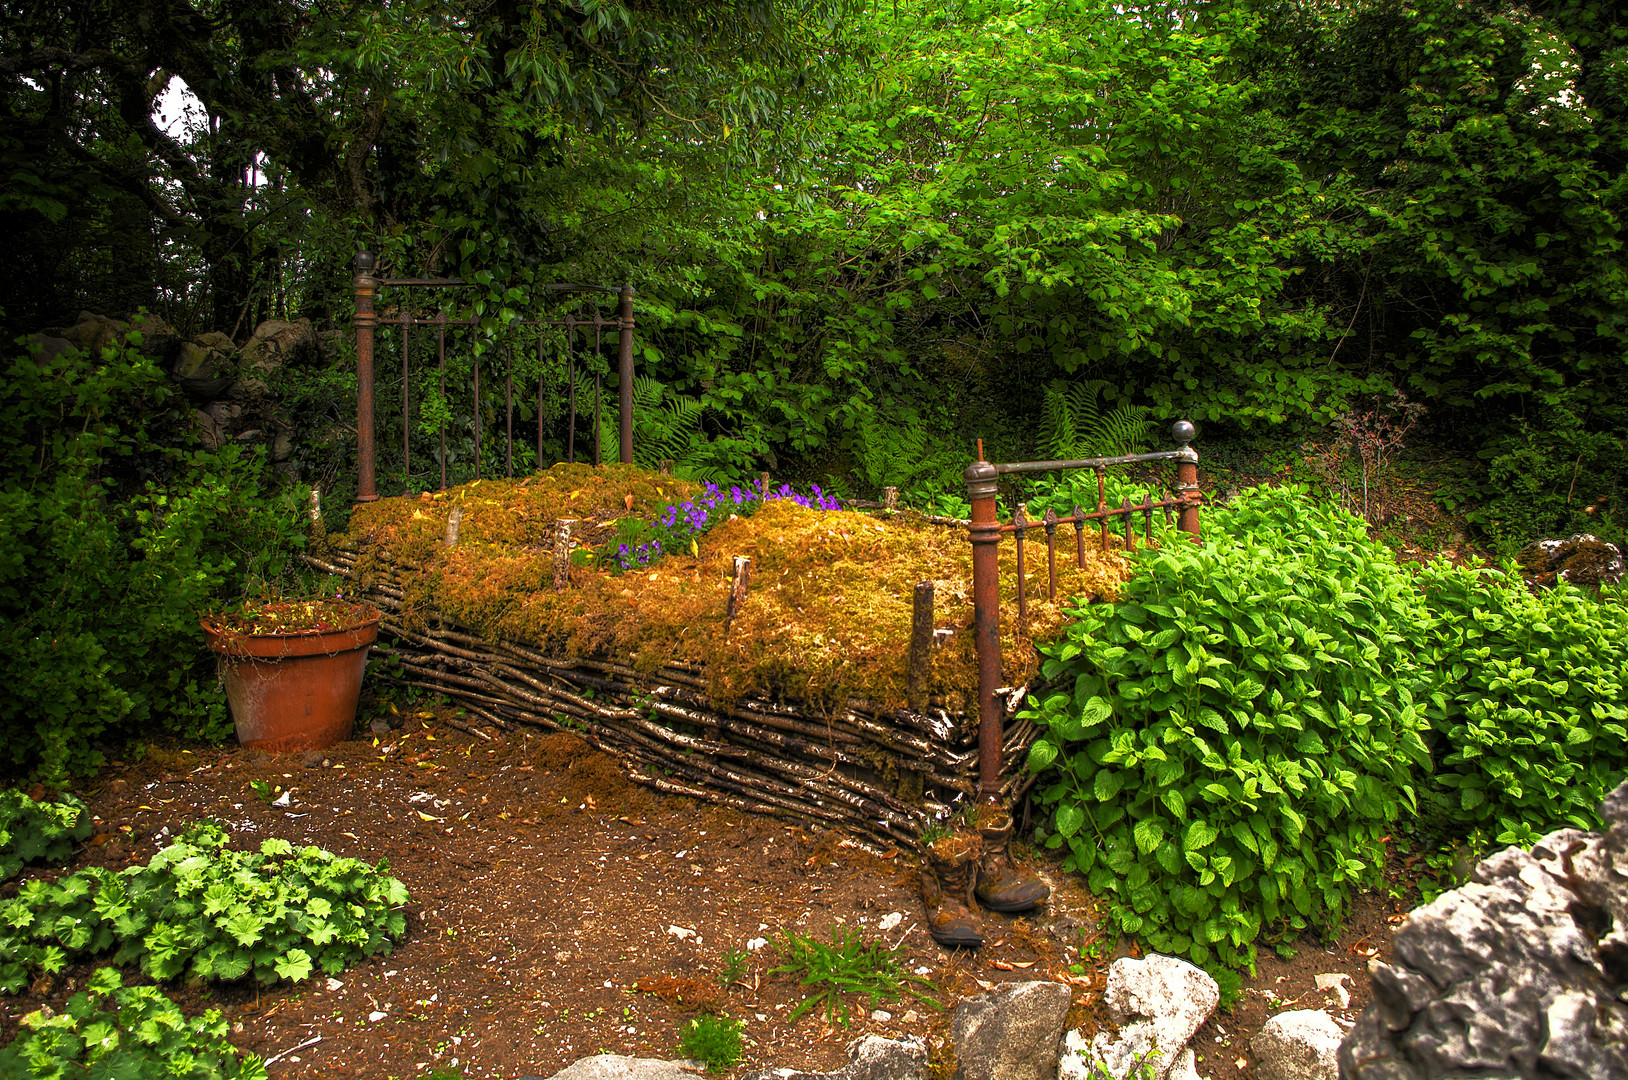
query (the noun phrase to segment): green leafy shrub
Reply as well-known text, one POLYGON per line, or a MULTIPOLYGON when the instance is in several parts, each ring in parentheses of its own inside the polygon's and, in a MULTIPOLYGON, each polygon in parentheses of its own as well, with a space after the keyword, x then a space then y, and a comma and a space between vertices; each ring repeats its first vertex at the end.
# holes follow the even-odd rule
POLYGON ((906 994, 936 1010, 943 1006, 915 989, 916 984, 931 989, 929 981, 906 970, 896 952, 881 943, 866 943, 857 930, 840 937, 834 927, 830 946, 788 931, 776 942, 785 962, 770 971, 798 976, 802 987, 813 992, 788 1015, 788 1022, 823 1004, 827 1022, 849 1026, 849 1013, 844 995, 854 993, 867 995, 871 1006, 906 994))
POLYGON ((191 407, 174 396, 164 372, 139 350, 139 333, 95 356, 70 350, 47 359, 24 355, 0 366, 0 584, 0 677, 9 691, 0 700, 0 773, 36 771, 48 779, 91 772, 104 760, 97 743, 138 732, 212 738, 230 730, 195 614, 210 601, 240 592, 247 579, 274 574, 299 537, 296 493, 268 493, 261 461, 245 459, 235 446, 203 451, 192 432, 191 407))
POLYGON ((123 986, 120 971, 103 967, 92 976, 86 991, 74 995, 59 1014, 41 1008, 23 1017, 19 1033, 0 1053, 0 1075, 47 1078, 100 1077, 136 1080, 264 1080, 268 1072, 256 1054, 240 1055, 227 1038, 227 1022, 215 1008, 191 1020, 155 986, 123 986))
POLYGON ((69 857, 75 843, 85 840, 92 832, 89 815, 83 803, 71 795, 64 795, 56 802, 36 802, 20 790, 0 789, 0 882, 8 880, 19 872, 25 864, 39 860, 60 864, 69 857))
POLYGON ((203 823, 188 830, 145 865, 117 872, 91 867, 54 881, 26 881, 15 898, 0 902, 0 990, 12 994, 25 984, 30 970, 59 971, 72 959, 98 956, 111 950, 114 965, 137 964, 150 977, 233 980, 251 972, 263 982, 305 980, 317 967, 335 975, 357 959, 387 950, 406 927, 400 907, 409 898, 401 882, 385 875, 386 862, 375 867, 313 847, 295 848, 283 839, 266 839, 257 854, 227 848, 228 836, 217 824, 203 823))
POLYGON ((1420 582, 1432 616, 1424 654, 1437 679, 1426 704, 1437 786, 1427 803, 1478 851, 1492 842, 1528 846, 1544 833, 1558 827, 1601 828, 1597 808, 1604 795, 1628 775, 1628 611, 1619 599, 1602 602, 1565 584, 1534 593, 1515 572, 1435 564, 1422 572, 1420 582))
POLYGON ((728 1017, 703 1016, 690 1021, 681 1035, 680 1051, 690 1058, 705 1063, 710 1071, 719 1072, 735 1064, 742 1057, 742 1022, 728 1017))
POLYGON ((1029 769, 1043 773, 1039 799, 1052 811, 1044 845, 1069 850, 1063 866, 1084 873, 1123 931, 1143 934, 1154 948, 1208 965, 1250 966, 1263 926, 1294 930, 1331 924, 1342 916, 1351 888, 1378 881, 1389 823, 1415 802, 1411 770, 1428 762, 1414 690, 1420 678, 1411 653, 1423 605, 1408 576, 1350 514, 1315 505, 1301 488, 1249 491, 1205 521, 1212 543, 1198 548, 1168 536, 1163 548, 1145 552, 1119 603, 1084 607, 1065 639, 1047 648, 1046 675, 1073 678, 1071 691, 1030 700, 1026 714, 1044 729, 1029 758, 1029 769))

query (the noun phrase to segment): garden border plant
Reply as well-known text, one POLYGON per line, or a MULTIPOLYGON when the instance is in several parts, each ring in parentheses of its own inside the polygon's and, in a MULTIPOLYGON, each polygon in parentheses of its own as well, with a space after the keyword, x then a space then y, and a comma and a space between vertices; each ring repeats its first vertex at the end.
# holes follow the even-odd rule
POLYGON ((1620 593, 1596 598, 1565 585, 1535 594, 1510 567, 1402 567, 1353 514, 1314 502, 1303 487, 1252 489, 1214 512, 1211 544, 1145 550, 1117 605, 1082 607, 1065 640, 1044 646, 1046 675, 1073 687, 1029 702, 1022 714, 1045 729, 1028 758, 1048 814, 1040 838, 1108 900, 1118 928, 1207 966, 1228 986, 1237 984, 1229 968, 1252 967, 1258 939, 1289 949, 1289 935, 1338 923, 1354 888, 1377 884, 1399 816, 1410 815, 1415 836, 1454 834, 1477 855, 1493 842, 1527 844, 1554 827, 1597 828, 1596 803, 1628 773, 1628 707, 1623 704, 1628 632, 1620 593))
POLYGON ((26 984, 30 971, 57 972, 73 961, 111 953, 112 965, 138 965, 145 974, 163 981, 184 974, 197 979, 231 980, 252 973, 263 983, 305 980, 318 968, 335 975, 360 958, 386 951, 405 930, 406 886, 385 874, 387 861, 374 865, 274 838, 263 841, 257 854, 228 848, 229 837, 219 825, 206 821, 187 830, 145 864, 118 872, 95 866, 52 881, 25 881, 15 898, 0 902, 0 992, 15 993, 26 984))
POLYGON ((76 843, 82 842, 91 835, 92 825, 86 806, 74 795, 64 794, 54 801, 36 801, 23 792, 12 789, 0 789, 0 883, 9 880, 30 862, 62 863, 69 858, 76 843))

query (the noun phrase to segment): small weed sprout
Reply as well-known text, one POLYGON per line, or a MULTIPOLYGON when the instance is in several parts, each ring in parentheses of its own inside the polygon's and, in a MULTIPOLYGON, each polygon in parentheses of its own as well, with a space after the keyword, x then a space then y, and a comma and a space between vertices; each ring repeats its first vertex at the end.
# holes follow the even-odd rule
POLYGON ((703 1016, 690 1022, 684 1030, 680 1043, 680 1051, 690 1058, 703 1062, 711 1072, 720 1072, 739 1061, 742 1055, 742 1022, 727 1017, 703 1016))
POLYGON ((740 980, 745 973, 749 960, 749 954, 739 949, 732 949, 722 957, 723 968, 719 976, 720 985, 726 990, 740 980))
POLYGON ((833 927, 831 945, 825 945, 791 931, 780 936, 776 946, 785 959, 785 963, 769 971, 799 976, 801 986, 813 992, 787 1016, 787 1021, 792 1022, 818 1005, 823 1005, 827 1021, 847 1027, 850 1021, 845 995, 852 993, 866 994, 873 1008, 884 999, 906 994, 936 1010, 941 1010, 943 1005, 913 988, 914 983, 933 990, 931 982, 904 969, 896 952, 881 944, 866 944, 856 930, 841 938, 833 927))

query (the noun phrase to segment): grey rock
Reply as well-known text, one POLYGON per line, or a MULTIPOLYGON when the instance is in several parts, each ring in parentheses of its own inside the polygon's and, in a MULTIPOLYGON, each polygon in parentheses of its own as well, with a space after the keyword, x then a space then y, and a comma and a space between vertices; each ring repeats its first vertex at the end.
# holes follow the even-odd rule
POLYGON ((1199 1027, 1211 1016, 1219 1001, 1219 988, 1213 979, 1199 968, 1175 957, 1152 954, 1142 960, 1126 957, 1115 961, 1110 969, 1103 997, 1119 1030, 1101 1032, 1092 1040, 1088 1055, 1075 1055, 1082 1073, 1087 1059, 1098 1063, 1115 1077, 1123 1077, 1142 1063, 1152 1063, 1157 1080, 1177 1078, 1183 1051, 1199 1027))
POLYGON ((1273 1015, 1250 1043, 1256 1059, 1256 1076, 1261 1080, 1336 1080, 1338 1074, 1337 1053, 1344 1033, 1328 1014, 1320 1010, 1296 1010, 1273 1015))
POLYGON ((182 340, 174 328, 159 316, 148 313, 141 313, 131 317, 129 328, 140 333, 142 338, 140 349, 143 354, 161 360, 169 359, 177 352, 182 340))
POLYGON ((229 389, 237 378, 236 367, 227 353, 195 341, 179 344, 171 369, 171 377, 192 399, 203 400, 214 398, 229 389))
POLYGON ((239 355, 246 370, 268 372, 286 364, 301 365, 314 363, 320 356, 317 336, 309 320, 303 318, 296 321, 269 320, 259 325, 250 341, 244 345, 239 355))
POLYGON ((34 354, 36 363, 43 368, 56 358, 77 348, 74 344, 65 338, 39 333, 31 336, 29 343, 38 347, 34 354))
POLYGON ((958 1065, 954 1080, 1053 1080, 1057 1075, 1060 1046, 1072 998, 1072 990, 1065 984, 1043 981, 1004 984, 993 991, 964 1000, 957 1008, 952 1025, 958 1065))
POLYGON ((81 311, 72 325, 64 327, 48 328, 42 331, 44 335, 67 340, 73 347, 92 355, 97 355, 103 347, 119 342, 128 328, 126 323, 87 311, 81 311))
POLYGON ((749 1075, 745 1080, 927 1080, 929 1074, 928 1053, 925 1041, 918 1037, 893 1040, 875 1035, 867 1035, 851 1043, 847 1049, 849 1063, 831 1073, 813 1073, 787 1069, 768 1070, 749 1075))
POLYGON ((696 1062, 676 1062, 657 1059, 647 1059, 607 1054, 603 1054, 579 1059, 553 1075, 549 1080, 696 1080, 697 1075, 704 1075, 704 1067, 696 1062))
POLYGON ((1344 1080, 1431 1080, 1435 1077, 1628 1079, 1628 1009, 1617 994, 1628 981, 1628 783, 1612 791, 1601 807, 1609 829, 1602 835, 1567 829, 1543 837, 1529 852, 1509 847, 1478 864, 1467 883, 1413 912, 1394 937, 1395 964, 1372 966, 1373 1002, 1342 1041, 1337 1057, 1344 1080))
POLYGON ((292 438, 287 432, 279 432, 274 436, 272 444, 272 460, 277 461, 286 461, 292 454, 292 438))
POLYGON ((192 418, 194 431, 205 447, 209 449, 216 449, 226 440, 221 425, 217 419, 209 413, 201 410, 194 410, 192 418))

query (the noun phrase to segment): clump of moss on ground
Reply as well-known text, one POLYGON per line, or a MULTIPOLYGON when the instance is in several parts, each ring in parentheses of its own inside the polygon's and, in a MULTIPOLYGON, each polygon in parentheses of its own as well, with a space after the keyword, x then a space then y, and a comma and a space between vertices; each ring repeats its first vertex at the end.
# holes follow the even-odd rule
MULTIPOLYGON (((532 478, 464 486, 427 500, 385 500, 357 510, 347 546, 420 569, 407 573, 408 619, 434 619, 434 613, 488 637, 526 642, 555 654, 614 659, 649 671, 673 660, 704 663, 712 696, 721 706, 750 694, 834 704, 859 696, 893 709, 906 705, 906 661, 916 583, 936 581, 936 627, 954 632, 934 653, 931 689, 954 711, 966 711, 976 689, 976 661, 972 646, 971 547, 964 530, 844 511, 813 511, 786 501, 770 501, 750 517, 728 520, 700 538, 697 555, 670 555, 642 570, 616 575, 591 567, 574 567, 571 589, 553 590, 552 540, 554 519, 572 515, 592 523, 582 533, 584 547, 629 513, 646 518, 693 493, 692 485, 626 466, 559 466, 532 478), (751 592, 732 625, 724 626, 734 556, 752 559, 751 592), (443 546, 447 516, 455 504, 465 508, 458 548, 443 546)), ((1031 546, 1028 621, 1017 625, 1015 545, 1002 544, 1002 644, 1007 682, 1019 686, 1038 670, 1032 643, 1056 636, 1076 600, 1114 599, 1131 563, 1115 542, 1107 553, 1088 545, 1085 569, 1075 567, 1070 544, 1059 550, 1059 604, 1045 601, 1045 547, 1031 546)))

